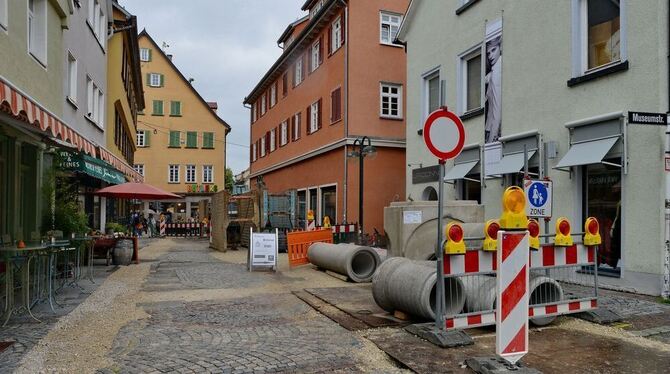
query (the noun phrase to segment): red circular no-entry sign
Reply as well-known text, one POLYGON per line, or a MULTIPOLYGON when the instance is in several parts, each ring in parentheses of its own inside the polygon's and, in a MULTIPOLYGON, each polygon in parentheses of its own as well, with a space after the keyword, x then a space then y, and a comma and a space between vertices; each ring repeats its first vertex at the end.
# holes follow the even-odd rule
POLYGON ((446 160, 454 158, 460 154, 463 148, 465 141, 465 134, 464 127, 459 117, 454 113, 449 111, 445 108, 440 108, 430 114, 424 123, 423 132, 424 141, 431 153, 441 160, 446 160))

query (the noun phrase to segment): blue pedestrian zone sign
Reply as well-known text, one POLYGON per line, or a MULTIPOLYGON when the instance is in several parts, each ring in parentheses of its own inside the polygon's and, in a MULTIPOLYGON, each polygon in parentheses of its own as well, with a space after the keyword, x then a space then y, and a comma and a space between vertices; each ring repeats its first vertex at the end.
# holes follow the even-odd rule
POLYGON ((524 189, 526 196, 526 213, 528 217, 545 218, 551 218, 552 214, 552 182, 543 180, 524 180, 524 189))

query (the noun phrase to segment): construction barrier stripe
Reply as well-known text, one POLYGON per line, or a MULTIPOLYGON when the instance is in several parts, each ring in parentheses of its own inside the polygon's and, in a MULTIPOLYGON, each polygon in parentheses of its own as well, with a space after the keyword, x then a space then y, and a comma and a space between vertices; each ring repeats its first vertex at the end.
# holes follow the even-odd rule
MULTIPOLYGON (((535 306, 529 306, 529 318, 564 315, 583 312, 593 310, 598 308, 597 298, 586 298, 588 299, 570 300, 566 300, 555 303, 535 306)), ((445 319, 446 328, 452 330, 474 328, 493 325, 495 324, 495 311, 486 311, 467 314, 463 314, 447 318, 445 319)))
MULTIPOLYGON (((560 247, 551 245, 544 245, 539 251, 531 250, 529 255, 530 269, 537 269, 555 267, 561 266, 594 265, 595 261, 595 247, 581 245, 575 245, 568 247, 560 247)), ((445 276, 451 276, 481 273, 492 273, 497 271, 495 258, 496 252, 492 252, 477 250, 469 250, 463 255, 453 255, 445 256, 444 265, 444 272, 445 276)))
POLYGON ((528 271, 529 259, 528 255, 529 247, 527 232, 506 232, 498 231, 498 245, 500 249, 498 253, 499 271, 497 278, 496 296, 497 302, 496 324, 497 328, 496 341, 496 353, 514 362, 529 350, 527 338, 528 332, 528 271))
POLYGON ((347 225, 335 225, 331 227, 332 232, 336 234, 343 233, 351 233, 356 232, 356 225, 354 224, 351 224, 347 225))

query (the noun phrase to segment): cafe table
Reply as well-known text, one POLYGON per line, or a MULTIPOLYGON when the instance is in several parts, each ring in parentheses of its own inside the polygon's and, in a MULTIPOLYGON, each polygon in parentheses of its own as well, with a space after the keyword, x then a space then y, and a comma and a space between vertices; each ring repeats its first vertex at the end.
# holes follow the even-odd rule
POLYGON ((7 324, 12 315, 16 315, 26 311, 34 319, 39 322, 41 321, 32 314, 31 310, 30 287, 31 289, 30 272, 31 262, 40 255, 44 255, 48 249, 47 245, 40 243, 28 244, 23 248, 18 248, 16 245, 0 247, 0 254, 5 264, 5 289, 6 297, 3 315, 3 327, 7 324), (21 274, 19 281, 21 290, 22 302, 20 305, 16 305, 14 290, 15 281, 14 276, 17 266, 21 274))

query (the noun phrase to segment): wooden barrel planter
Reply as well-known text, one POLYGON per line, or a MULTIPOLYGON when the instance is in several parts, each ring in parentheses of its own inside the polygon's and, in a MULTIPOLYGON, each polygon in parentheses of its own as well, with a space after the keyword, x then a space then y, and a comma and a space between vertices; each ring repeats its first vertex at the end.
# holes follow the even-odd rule
POLYGON ((115 265, 130 265, 133 256, 134 246, 134 242, 132 238, 118 238, 117 242, 112 254, 112 263, 115 265))

